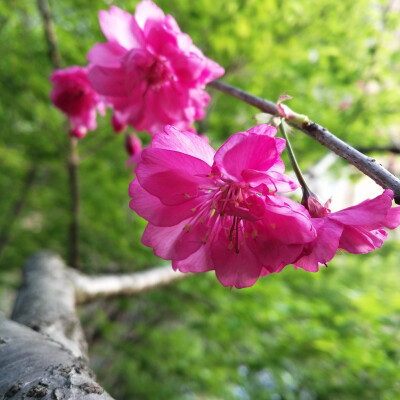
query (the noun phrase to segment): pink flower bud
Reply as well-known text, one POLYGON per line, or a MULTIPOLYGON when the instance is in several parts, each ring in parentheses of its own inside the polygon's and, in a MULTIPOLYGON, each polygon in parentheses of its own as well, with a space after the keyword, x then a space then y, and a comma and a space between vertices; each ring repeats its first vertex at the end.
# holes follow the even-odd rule
POLYGON ((293 98, 291 96, 286 94, 282 94, 279 98, 277 104, 278 111, 280 115, 286 119, 288 119, 292 117, 293 113, 293 111, 287 106, 283 104, 283 101, 289 100, 293 98))
POLYGON ((115 114, 113 114, 111 119, 111 123, 115 132, 116 133, 118 134, 123 132, 126 129, 127 125, 120 122, 118 118, 117 118, 115 114))
POLYGON ((72 136, 73 136, 79 139, 81 139, 86 136, 87 130, 86 128, 82 126, 78 126, 70 130, 71 137, 72 136))
POLYGON ((309 190, 303 191, 302 205, 310 212, 311 217, 316 218, 320 218, 325 216, 332 211, 328 208, 331 202, 330 198, 323 206, 316 195, 309 190))
POLYGON ((134 134, 127 134, 125 137, 125 148, 128 154, 131 156, 137 155, 142 149, 142 144, 140 138, 134 134))

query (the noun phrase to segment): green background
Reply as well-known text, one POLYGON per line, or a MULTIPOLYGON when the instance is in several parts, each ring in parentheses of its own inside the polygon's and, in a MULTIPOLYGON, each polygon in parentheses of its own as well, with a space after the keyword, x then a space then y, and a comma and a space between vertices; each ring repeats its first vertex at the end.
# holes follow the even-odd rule
MULTIPOLYGON (((364 256, 339 255, 316 275, 287 267, 281 274, 263 278, 252 288, 230 291, 219 284, 212 273, 193 276, 177 284, 132 298, 95 303, 80 310, 91 350, 91 361, 101 384, 118 399, 261 399, 398 399, 400 395, 400 355, 399 348, 400 308, 399 243, 391 242, 378 252, 364 256)), ((393 2, 358 0, 353 1, 321 0, 159 0, 156 4, 175 17, 181 27, 205 53, 226 68, 225 81, 275 101, 283 91, 292 94, 291 107, 327 127, 338 136, 356 146, 387 146, 399 137, 400 15, 393 2)), ((51 67, 41 19, 35 1, 9 0, 0 4, 0 226, 8 232, 9 241, 0 258, 0 297, 4 311, 12 301, 12 289, 17 287, 22 264, 27 257, 39 249, 51 249, 66 258, 69 203, 66 157, 66 120, 49 102, 51 67), (10 216, 21 195, 30 168, 38 169, 33 187, 22 197, 27 201, 20 215, 11 226, 10 216)), ((126 157, 122 137, 112 133, 108 115, 98 119, 99 128, 80 141, 82 210, 81 221, 81 256, 83 272, 130 272, 162 264, 139 240, 146 223, 129 210, 127 189, 132 176, 124 164, 126 157)), ((138 1, 60 0, 50 2, 64 67, 85 64, 87 51, 97 42, 104 41, 97 19, 97 12, 114 4, 132 13, 138 1)), ((199 132, 207 132, 214 147, 219 146, 230 134, 247 129, 255 123, 252 119, 255 109, 210 89, 211 99, 206 119, 197 125, 199 132)), ((326 154, 326 150, 301 133, 295 133, 292 142, 301 165, 306 169, 326 154)), ((336 170, 346 164, 338 162, 336 170)))

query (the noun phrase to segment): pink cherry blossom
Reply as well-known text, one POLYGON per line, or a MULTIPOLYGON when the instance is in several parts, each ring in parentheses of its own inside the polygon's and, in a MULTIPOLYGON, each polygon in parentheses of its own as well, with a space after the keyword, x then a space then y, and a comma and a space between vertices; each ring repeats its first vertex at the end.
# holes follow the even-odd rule
POLYGON ((306 195, 307 207, 312 217, 312 221, 317 233, 317 238, 305 247, 305 255, 295 262, 295 265, 309 271, 316 272, 320 266, 325 264, 332 259, 338 249, 344 250, 354 254, 361 254, 369 252, 381 247, 388 234, 383 228, 394 229, 400 225, 400 207, 392 208, 393 192, 389 189, 373 199, 366 200, 357 205, 333 213, 327 208, 329 204, 322 206, 314 194, 306 195))
POLYGON ((93 89, 87 77, 87 69, 76 66, 57 70, 51 75, 50 79, 53 84, 53 88, 50 95, 53 104, 68 116, 71 124, 71 135, 81 138, 85 136, 88 130, 92 130, 96 129, 96 109, 104 115, 104 106, 100 99, 100 97, 93 89))
POLYGON ((204 90, 206 84, 224 73, 224 69, 204 55, 192 42, 187 34, 182 33, 174 18, 169 15, 165 16, 162 10, 149 0, 143 0, 136 8, 134 16, 113 5, 109 11, 99 11, 100 26, 108 42, 96 44, 87 55, 90 63, 89 77, 97 91, 105 96, 114 109, 114 117, 121 127, 128 124, 138 131, 147 131, 152 134, 161 132, 165 124, 172 124, 181 129, 188 129, 194 120, 204 118, 204 110, 209 101, 209 96, 204 90))
POLYGON ((279 271, 286 265, 292 263, 302 255, 305 245, 315 239, 316 233, 306 209, 301 205, 285 197, 276 194, 276 190, 291 191, 298 186, 284 175, 284 167, 280 155, 286 145, 284 139, 275 138, 276 128, 266 125, 259 125, 247 131, 234 134, 216 153, 204 139, 190 132, 182 132, 171 126, 165 127, 165 132, 154 136, 150 147, 143 150, 141 160, 136 170, 137 178, 130 184, 130 207, 149 222, 142 238, 144 244, 154 249, 155 254, 161 258, 172 260, 173 267, 183 272, 200 272, 214 270, 219 281, 225 286, 241 288, 253 285, 260 276, 279 271))

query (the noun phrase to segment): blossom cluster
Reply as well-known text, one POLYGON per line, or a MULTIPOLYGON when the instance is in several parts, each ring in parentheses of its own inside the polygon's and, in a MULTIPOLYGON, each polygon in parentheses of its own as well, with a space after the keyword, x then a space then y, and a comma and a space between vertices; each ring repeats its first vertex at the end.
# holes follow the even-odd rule
MULTIPOLYGON (((258 125, 245 132, 236 133, 216 152, 210 145, 206 136, 198 136, 192 125, 194 121, 203 118, 210 98, 204 89, 208 83, 224 74, 224 69, 203 54, 181 30, 173 17, 165 14, 150 0, 142 0, 132 15, 115 6, 99 13, 100 27, 107 41, 95 44, 88 54, 89 66, 73 67, 55 71, 50 78, 54 86, 50 97, 54 104, 69 117, 71 135, 80 138, 96 127, 96 112, 104 114, 107 106, 112 109, 111 123, 116 133, 122 132, 128 125, 137 131, 145 131, 153 136, 151 145, 143 150, 140 138, 133 134, 126 135, 125 147, 130 157, 127 165, 135 165, 136 178, 130 184, 130 207, 148 222, 142 240, 144 244, 153 248, 156 255, 172 262, 173 268, 184 272, 202 272, 214 270, 219 281, 225 286, 240 288, 251 286, 262 276, 278 272, 288 265, 314 272, 331 260, 339 249, 356 254, 369 252, 381 247, 387 236, 385 229, 393 229, 400 225, 400 207, 392 208, 393 192, 387 189, 379 196, 349 208, 333 213, 310 193, 301 204, 283 195, 296 189, 298 185, 285 175, 285 167, 281 157, 287 141, 276 137, 276 128, 268 125, 258 125)), ((282 102, 290 97, 285 95, 280 98, 277 105, 279 115, 288 120, 295 116, 282 102)))
POLYGON ((174 268, 184 272, 202 272, 214 270, 219 281, 225 286, 241 288, 253 285, 259 277, 280 271, 289 264, 312 272, 332 259, 338 249, 346 250, 351 253, 365 253, 380 247, 387 236, 385 228, 392 229, 400 225, 400 207, 391 208, 393 193, 390 189, 374 199, 365 201, 356 206, 334 213, 320 204, 316 198, 309 196, 307 208, 285 196, 277 194, 294 190, 297 186, 284 172, 285 168, 280 156, 285 146, 285 139, 275 138, 276 128, 268 125, 258 125, 245 132, 235 133, 216 153, 211 146, 194 133, 181 131, 171 126, 166 126, 163 132, 154 136, 150 147, 143 151, 136 171, 137 177, 130 185, 131 208, 148 221, 142 240, 144 244, 153 248, 156 255, 161 258, 171 260, 174 268))
POLYGON ((88 54, 89 65, 87 68, 75 67, 55 71, 50 78, 54 86, 51 96, 53 103, 70 118, 72 135, 82 138, 90 130, 96 129, 96 110, 104 111, 105 106, 113 108, 112 125, 117 134, 130 124, 136 131, 145 131, 151 134, 157 133, 167 124, 172 124, 182 129, 189 129, 194 121, 203 118, 210 98, 205 91, 206 84, 224 74, 224 69, 215 62, 204 56, 200 49, 193 44, 189 36, 181 31, 174 18, 166 14, 150 0, 144 0, 137 5, 134 16, 112 5, 109 11, 99 11, 100 27, 108 42, 95 44, 88 54))

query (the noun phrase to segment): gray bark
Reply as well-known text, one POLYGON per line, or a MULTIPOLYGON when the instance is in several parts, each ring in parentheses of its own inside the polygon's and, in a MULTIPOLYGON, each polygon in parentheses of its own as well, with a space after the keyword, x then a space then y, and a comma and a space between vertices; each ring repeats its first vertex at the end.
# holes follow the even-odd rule
POLYGON ((61 344, 22 325, 4 318, 0 316, 0 399, 5 400, 33 399, 74 400, 82 399, 93 400, 113 400, 96 381, 84 358, 75 356, 61 344))
POLYGON ((0 317, 0 399, 27 399, 32 398, 64 400, 84 399, 113 400, 95 380, 93 372, 88 367, 86 354, 87 346, 75 309, 75 290, 69 278, 68 271, 62 260, 54 253, 42 252, 29 259, 24 268, 22 285, 19 291, 12 315, 15 322, 0 317))
POLYGON ((75 294, 74 287, 68 276, 68 271, 59 255, 47 252, 40 252, 31 257, 26 263, 23 270, 23 282, 18 294, 11 317, 15 321, 27 326, 40 333, 62 344, 78 357, 87 355, 87 346, 82 329, 75 310, 75 294))

